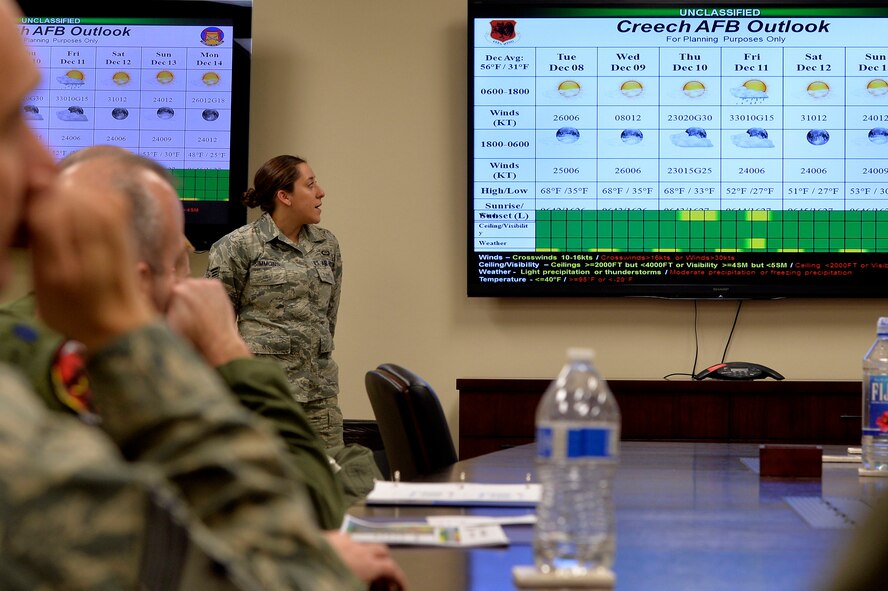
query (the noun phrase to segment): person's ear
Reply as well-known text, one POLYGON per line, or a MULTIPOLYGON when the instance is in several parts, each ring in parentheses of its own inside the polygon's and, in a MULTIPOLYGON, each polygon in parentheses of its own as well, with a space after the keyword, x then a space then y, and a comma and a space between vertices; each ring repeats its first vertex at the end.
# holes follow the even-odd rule
POLYGON ((154 273, 150 265, 145 261, 139 261, 136 263, 137 279, 138 288, 141 294, 151 300, 153 289, 154 273))
POLYGON ((276 196, 277 201, 287 206, 291 206, 291 201, 290 194, 286 191, 282 189, 277 191, 276 196))

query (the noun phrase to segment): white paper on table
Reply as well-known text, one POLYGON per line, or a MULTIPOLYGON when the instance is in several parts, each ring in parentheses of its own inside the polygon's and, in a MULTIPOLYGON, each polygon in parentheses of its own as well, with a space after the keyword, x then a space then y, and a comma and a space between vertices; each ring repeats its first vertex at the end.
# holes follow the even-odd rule
POLYGON ((507 525, 532 525, 536 523, 536 515, 532 513, 520 515, 498 516, 468 515, 436 515, 427 517, 426 521, 432 525, 445 526, 472 525, 490 524, 507 525))
POLYGON ((427 522, 373 522, 359 519, 347 514, 340 531, 349 534, 355 541, 383 543, 395 545, 441 546, 450 547, 495 546, 508 545, 509 541, 499 524, 491 524, 444 526, 433 525, 427 522))
POLYGON ((847 447, 847 455, 823 455, 823 462, 828 463, 861 463, 861 447, 847 447))
POLYGON ((537 483, 511 484, 487 484, 462 482, 428 483, 381 481, 377 480, 373 489, 366 498, 366 504, 397 504, 472 506, 536 506, 541 496, 541 485, 537 483))
POLYGON ((824 454, 822 457, 822 461, 825 463, 861 463, 861 455, 828 455, 824 454))

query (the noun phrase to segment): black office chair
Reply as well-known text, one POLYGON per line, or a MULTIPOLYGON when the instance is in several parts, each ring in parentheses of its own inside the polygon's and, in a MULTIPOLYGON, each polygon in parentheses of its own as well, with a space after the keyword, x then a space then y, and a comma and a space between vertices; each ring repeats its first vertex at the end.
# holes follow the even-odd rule
POLYGON ((383 442, 391 477, 398 471, 402 480, 411 480, 449 465, 457 461, 455 448, 440 401, 431 386, 423 379, 411 371, 395 364, 385 363, 365 375, 365 384, 383 442))

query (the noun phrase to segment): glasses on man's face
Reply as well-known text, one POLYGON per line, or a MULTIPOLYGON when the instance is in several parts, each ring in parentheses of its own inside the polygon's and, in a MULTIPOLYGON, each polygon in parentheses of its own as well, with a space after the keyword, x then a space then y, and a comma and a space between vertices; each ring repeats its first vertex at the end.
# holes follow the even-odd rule
POLYGON ((159 277, 168 276, 172 276, 173 280, 179 281, 187 278, 191 276, 190 256, 195 250, 188 241, 177 257, 174 263, 171 267, 161 268, 147 260, 146 263, 154 275, 159 277))
POLYGON ((186 238, 185 245, 176 262, 174 267, 177 278, 181 280, 187 278, 191 275, 190 260, 191 254, 195 252, 193 245, 186 238))
POLYGON ((189 253, 186 250, 177 260, 173 268, 174 277, 178 280, 182 280, 188 278, 191 274, 189 253))

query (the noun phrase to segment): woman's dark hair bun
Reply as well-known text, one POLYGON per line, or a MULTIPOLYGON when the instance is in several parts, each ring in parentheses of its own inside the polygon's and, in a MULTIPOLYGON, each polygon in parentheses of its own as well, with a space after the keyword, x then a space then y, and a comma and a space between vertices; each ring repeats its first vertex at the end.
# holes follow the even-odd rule
POLYGON ((247 207, 251 208, 255 207, 259 205, 258 197, 254 188, 250 187, 243 193, 242 201, 247 207))

